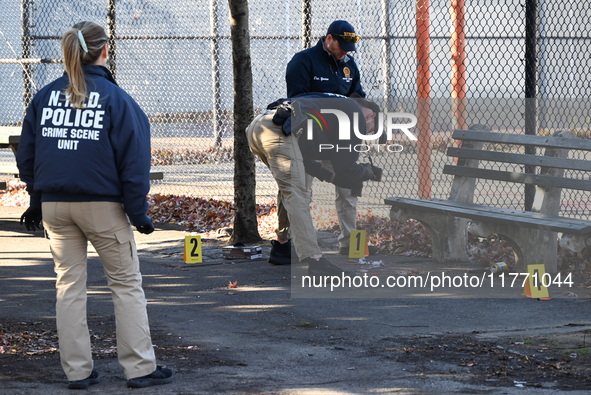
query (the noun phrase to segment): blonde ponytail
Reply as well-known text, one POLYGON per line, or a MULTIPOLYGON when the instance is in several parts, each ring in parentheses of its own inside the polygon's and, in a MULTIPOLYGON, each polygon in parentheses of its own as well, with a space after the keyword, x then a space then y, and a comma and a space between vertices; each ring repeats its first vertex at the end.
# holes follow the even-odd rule
POLYGON ((97 61, 105 44, 107 43, 108 37, 104 29, 98 24, 91 22, 81 22, 74 25, 72 29, 68 30, 64 35, 62 39, 62 49, 65 67, 70 82, 65 92, 66 96, 69 96, 69 100, 72 105, 77 108, 83 108, 88 95, 88 90, 83 66, 93 64, 97 61))

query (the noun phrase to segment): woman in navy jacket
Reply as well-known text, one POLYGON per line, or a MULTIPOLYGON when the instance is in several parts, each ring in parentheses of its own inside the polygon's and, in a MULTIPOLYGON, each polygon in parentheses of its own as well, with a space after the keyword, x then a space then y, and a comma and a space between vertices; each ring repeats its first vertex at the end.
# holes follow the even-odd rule
POLYGON ((64 34, 62 44, 66 73, 40 90, 33 99, 24 119, 17 159, 21 179, 25 182, 31 198, 30 206, 21 218, 29 230, 37 229, 41 221, 49 236, 56 274, 56 315, 62 367, 69 381, 69 388, 82 389, 99 382, 99 374, 94 370, 86 314, 87 245, 89 240, 100 256, 113 298, 115 308, 118 358, 130 387, 143 387, 172 381, 172 371, 157 365, 151 339, 139 263, 131 225, 147 235, 155 229, 146 213, 148 208, 146 196, 149 191, 150 151, 150 126, 147 117, 135 101, 116 84, 106 65, 108 56, 108 37, 103 27, 91 22, 80 22, 64 34))

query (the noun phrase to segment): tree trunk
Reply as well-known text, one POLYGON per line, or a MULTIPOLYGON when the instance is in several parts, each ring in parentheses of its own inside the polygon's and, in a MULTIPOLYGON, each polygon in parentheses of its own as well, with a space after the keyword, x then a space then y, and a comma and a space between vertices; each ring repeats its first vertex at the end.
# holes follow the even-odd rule
POLYGON ((234 193, 235 214, 233 232, 230 242, 235 243, 241 242, 245 243, 261 241, 258 229, 256 210, 255 182, 255 164, 254 157, 249 148, 245 132, 253 117, 252 71, 250 51, 250 40, 248 18, 248 0, 229 0, 234 82, 234 193))

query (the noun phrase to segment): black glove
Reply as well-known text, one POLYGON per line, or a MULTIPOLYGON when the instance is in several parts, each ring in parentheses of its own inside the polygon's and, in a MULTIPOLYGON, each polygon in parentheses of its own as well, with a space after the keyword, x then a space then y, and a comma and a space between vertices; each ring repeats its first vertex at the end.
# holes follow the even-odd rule
POLYGON ((351 196, 357 197, 361 197, 362 195, 362 190, 363 184, 364 183, 360 182, 356 184, 355 184, 350 188, 351 192, 351 196))
POLYGON ((362 180, 364 181, 368 180, 377 181, 381 181, 382 171, 382 169, 380 168, 367 163, 362 164, 358 165, 361 166, 363 170, 362 180))
POLYGON ((381 182, 382 175, 383 171, 382 168, 376 167, 378 166, 371 165, 372 171, 374 175, 374 176, 371 180, 378 182, 381 182))
POLYGON ((279 125, 283 125, 286 121, 288 119, 291 117, 291 104, 289 103, 281 103, 276 109, 275 115, 273 116, 272 121, 274 124, 279 125))
POLYGON ((23 214, 20 219, 20 224, 25 224, 27 230, 34 231, 41 228, 42 216, 42 212, 41 208, 37 207, 29 207, 23 214))
POLYGON ((145 234, 149 234, 153 232, 154 230, 154 226, 151 220, 147 223, 147 224, 139 226, 136 226, 137 231, 140 233, 145 234))

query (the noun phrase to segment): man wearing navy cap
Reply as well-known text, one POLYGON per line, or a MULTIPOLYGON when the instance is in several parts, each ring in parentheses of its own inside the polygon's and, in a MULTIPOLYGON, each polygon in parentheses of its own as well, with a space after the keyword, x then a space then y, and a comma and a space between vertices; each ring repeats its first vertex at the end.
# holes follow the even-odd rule
MULTIPOLYGON (((356 44, 360 39, 354 28, 349 22, 342 20, 335 20, 328 28, 325 36, 321 38, 315 46, 296 53, 287 65, 286 73, 287 97, 293 98, 299 95, 310 93, 333 93, 351 97, 365 98, 366 94, 363 90, 360 81, 360 73, 354 59, 349 53, 356 50, 356 44)), ((335 186, 335 202, 341 233, 339 237, 340 254, 347 255, 349 250, 350 232, 356 229, 357 205, 357 197, 352 195, 350 189, 335 186)), ((273 264, 282 264, 291 261, 291 243, 287 240, 278 237, 272 244, 269 262, 273 264)), ((377 253, 377 247, 369 246, 370 255, 377 253)))
POLYGON ((315 46, 296 53, 287 65, 286 75, 287 89, 287 97, 292 97, 305 93, 317 92, 328 93, 335 93, 347 96, 351 96, 355 93, 361 97, 366 97, 360 82, 360 74, 354 59, 349 53, 356 50, 356 44, 360 38, 351 24, 342 20, 335 20, 329 27, 325 36, 321 38, 315 46))

